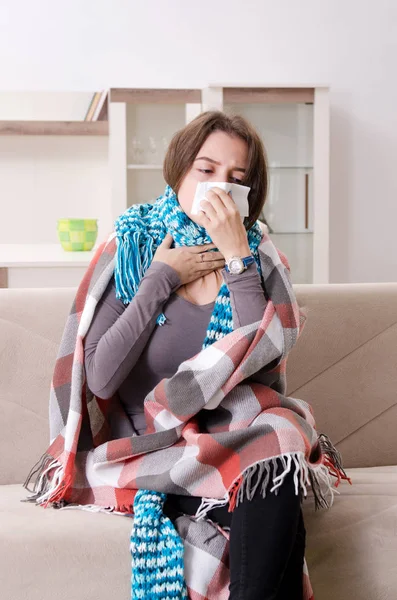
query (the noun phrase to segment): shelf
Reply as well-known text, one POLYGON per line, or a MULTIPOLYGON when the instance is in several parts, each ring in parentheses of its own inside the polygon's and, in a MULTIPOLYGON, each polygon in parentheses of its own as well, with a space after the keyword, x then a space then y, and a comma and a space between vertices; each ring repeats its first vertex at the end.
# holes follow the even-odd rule
POLYGON ((232 82, 224 82, 214 81, 209 84, 211 87, 232 88, 244 89, 248 88, 259 89, 283 89, 281 90, 290 89, 300 89, 304 88, 307 89, 309 85, 309 89, 313 89, 320 87, 328 87, 329 83, 323 81, 311 82, 311 84, 303 83, 289 82, 291 83, 283 82, 269 81, 261 83, 247 82, 243 85, 238 81, 232 82))
POLYGON ((158 89, 136 88, 110 88, 110 102, 119 102, 135 104, 156 103, 164 104, 169 103, 174 104, 197 103, 201 103, 201 89, 158 89))
POLYGON ((278 104, 283 103, 314 103, 314 88, 286 88, 280 87, 276 88, 256 87, 227 87, 223 86, 223 100, 225 104, 253 103, 274 103, 278 104))
POLYGON ((0 268, 31 267, 87 267, 92 259, 99 244, 95 244, 92 250, 88 251, 65 251, 60 244, 51 243, 49 244, 0 244, 0 268))
POLYGON ((0 135, 66 135, 89 136, 108 136, 108 121, 15 121, 0 121, 0 135))

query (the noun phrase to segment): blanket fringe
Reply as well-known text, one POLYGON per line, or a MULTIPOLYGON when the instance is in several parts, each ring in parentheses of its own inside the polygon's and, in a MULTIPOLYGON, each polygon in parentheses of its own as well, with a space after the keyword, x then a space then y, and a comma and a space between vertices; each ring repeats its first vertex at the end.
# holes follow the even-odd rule
POLYGON ((67 502, 64 495, 72 483, 72 478, 65 475, 63 465, 51 455, 44 453, 32 468, 25 481, 22 486, 33 494, 19 501, 24 502, 33 502, 46 508, 51 504, 53 508, 61 510, 79 509, 91 512, 102 512, 106 514, 113 514, 123 516, 132 516, 131 507, 124 504, 104 507, 96 504, 80 504, 67 502), (29 489, 28 484, 36 474, 36 478, 33 489, 29 489), (49 473, 55 469, 54 474, 49 473))
POLYGON ((245 497, 251 501, 259 485, 262 497, 265 497, 271 480, 270 491, 277 495, 286 475, 290 472, 291 468, 295 468, 294 476, 295 492, 297 496, 300 488, 305 498, 307 497, 307 486, 311 487, 314 496, 315 510, 321 508, 330 508, 333 504, 335 494, 340 494, 336 489, 343 478, 352 485, 351 479, 347 475, 343 468, 341 455, 326 434, 322 433, 318 436, 318 441, 322 454, 322 460, 320 464, 313 466, 307 462, 303 452, 287 453, 253 464, 244 471, 241 476, 234 481, 224 499, 208 498, 203 498, 195 516, 198 520, 204 518, 208 512, 214 508, 229 504, 229 512, 233 511, 245 497), (278 466, 276 458, 281 460, 284 469, 282 473, 277 475, 278 466), (333 487, 333 477, 337 477, 337 481, 333 487))
POLYGON ((33 494, 24 499, 21 499, 21 502, 34 502, 47 507, 49 503, 55 503, 54 508, 58 508, 57 504, 59 500, 61 505, 65 502, 64 497, 67 490, 72 485, 72 477, 65 474, 64 466, 56 459, 45 452, 32 468, 25 481, 22 485, 26 489, 33 494), (33 489, 29 489, 28 485, 35 474, 36 477, 33 489), (53 471, 52 475, 49 474, 53 471))
MULTIPOLYGON (((285 476, 295 467, 295 471, 293 476, 295 488, 295 494, 298 495, 300 488, 306 498, 307 493, 307 489, 306 485, 310 485, 309 473, 310 469, 307 464, 303 452, 287 453, 256 463, 245 470, 239 478, 234 481, 229 491, 229 512, 231 512, 243 501, 244 497, 251 501, 259 485, 262 497, 265 498, 268 490, 270 480, 270 491, 278 495, 280 487, 284 481, 285 476), (278 466, 277 459, 281 460, 284 469, 281 474, 277 474, 278 466)), ((317 469, 321 470, 321 464, 317 469)))
MULTIPOLYGON (((353 485, 343 468, 341 455, 326 434, 322 433, 317 437, 322 453, 322 462, 315 466, 308 464, 303 453, 287 453, 254 464, 247 468, 232 484, 230 488, 223 498, 203 498, 201 503, 195 514, 197 520, 203 519, 213 508, 229 505, 229 513, 245 498, 251 500, 260 484, 262 497, 266 497, 269 482, 271 477, 272 486, 269 490, 277 495, 286 475, 295 467, 294 480, 296 495, 301 489, 305 498, 307 494, 307 485, 311 486, 313 492, 316 511, 320 508, 330 508, 333 503, 335 493, 340 494, 336 489, 343 478, 353 485), (281 460, 284 468, 283 472, 277 476, 277 457, 281 460), (333 488, 333 476, 337 479, 333 488)), ((93 504, 83 505, 68 503, 65 499, 66 492, 72 483, 72 478, 65 473, 64 466, 51 455, 44 453, 32 468, 22 486, 33 494, 20 502, 34 502, 47 507, 50 502, 56 509, 75 508, 95 512, 101 512, 124 515, 132 514, 125 506, 114 506, 102 507, 93 504), (29 489, 28 484, 36 473, 36 478, 33 489, 29 489)))
POLYGON ((223 499, 203 498, 194 516, 195 520, 199 521, 200 520, 204 519, 208 512, 214 508, 221 507, 227 505, 229 500, 229 496, 227 491, 223 499))
MULTIPOLYGON (((231 512, 240 504, 245 496, 248 500, 252 499, 258 487, 261 486, 261 493, 262 497, 266 497, 270 479, 273 484, 270 491, 278 495, 278 491, 284 480, 286 474, 290 472, 293 463, 295 467, 294 479, 295 489, 295 493, 299 494, 299 483, 306 497, 307 491, 305 483, 311 484, 308 476, 309 470, 303 453, 287 453, 256 463, 247 468, 240 477, 235 480, 223 499, 207 498, 203 498, 194 518, 201 521, 213 508, 228 505, 228 511, 231 512), (284 470, 281 474, 277 475, 278 464, 276 458, 281 460, 284 470)), ((326 468, 320 465, 317 469, 322 469, 326 471, 326 468)))
POLYGON ((332 443, 329 437, 325 433, 320 433, 318 439, 321 449, 324 456, 323 463, 328 468, 331 475, 337 477, 337 482, 335 482, 335 487, 338 487, 342 479, 348 481, 352 485, 351 478, 348 477, 343 467, 342 462, 342 458, 340 453, 332 443))
POLYGON ((124 516, 133 516, 132 511, 127 512, 127 507, 125 511, 119 511, 117 506, 110 506, 104 507, 94 504, 79 504, 75 503, 63 504, 64 500, 59 503, 54 503, 58 505, 53 507, 62 510, 70 510, 75 509, 84 510, 90 512, 99 512, 107 514, 117 515, 124 516))

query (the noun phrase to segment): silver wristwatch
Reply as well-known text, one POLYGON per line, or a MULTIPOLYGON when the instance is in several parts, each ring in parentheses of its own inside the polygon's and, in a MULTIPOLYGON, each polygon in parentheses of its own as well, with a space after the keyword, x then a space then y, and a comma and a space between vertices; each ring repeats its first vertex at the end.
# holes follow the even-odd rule
POLYGON ((248 265, 255 261, 254 257, 252 255, 243 258, 236 256, 231 257, 227 262, 225 266, 226 271, 232 274, 239 274, 246 270, 248 265))

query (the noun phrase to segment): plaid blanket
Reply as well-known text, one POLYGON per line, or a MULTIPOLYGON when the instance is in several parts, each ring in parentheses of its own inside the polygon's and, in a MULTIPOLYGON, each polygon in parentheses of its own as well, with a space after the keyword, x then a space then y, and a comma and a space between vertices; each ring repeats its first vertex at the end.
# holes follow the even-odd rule
MULTIPOLYGON (((312 407, 306 401, 286 396, 286 359, 304 327, 306 313, 298 305, 291 282, 288 259, 276 248, 265 231, 258 249, 267 304, 261 321, 237 329, 182 363, 172 378, 161 380, 145 399, 144 406, 147 428, 145 435, 111 439, 109 419, 129 420, 116 394, 107 400, 95 396, 87 386, 84 367, 84 339, 93 317, 96 306, 114 272, 116 242, 114 232, 98 248, 78 288, 63 333, 55 365, 50 392, 50 446, 32 469, 23 486, 33 494, 22 500, 60 509, 76 508, 132 517, 134 497, 138 488, 202 497, 202 503, 195 517, 181 516, 175 521, 176 528, 184 543, 185 576, 189 597, 193 600, 220 600, 228 597, 229 570, 228 563, 229 532, 210 520, 206 515, 211 508, 227 504, 231 511, 245 497, 250 498, 252 477, 257 468, 261 469, 264 490, 271 476, 275 494, 288 471, 295 469, 296 494, 300 485, 306 497, 308 485, 313 489, 315 508, 331 506, 336 488, 342 478, 350 481, 343 469, 340 455, 325 434, 317 434, 312 407), (281 457, 285 470, 277 475, 275 457, 281 457), (28 483, 36 475, 34 488, 29 490, 28 483)), ((303 570, 305 600, 314 599, 305 560, 303 570)))

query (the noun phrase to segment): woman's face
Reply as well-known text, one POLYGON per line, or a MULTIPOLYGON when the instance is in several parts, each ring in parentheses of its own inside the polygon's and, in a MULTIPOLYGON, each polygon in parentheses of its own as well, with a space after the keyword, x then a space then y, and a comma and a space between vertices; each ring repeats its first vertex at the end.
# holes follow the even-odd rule
POLYGON ((248 147, 245 141, 236 136, 232 136, 222 131, 215 131, 209 135, 197 154, 192 166, 183 179, 178 192, 178 200, 181 207, 188 216, 195 222, 196 215, 191 215, 190 211, 196 190, 197 184, 204 181, 227 182, 241 184, 244 177, 244 173, 247 167, 248 151, 248 147))

